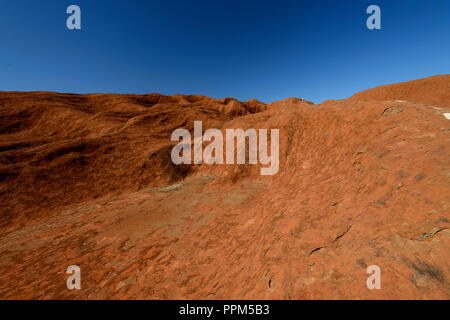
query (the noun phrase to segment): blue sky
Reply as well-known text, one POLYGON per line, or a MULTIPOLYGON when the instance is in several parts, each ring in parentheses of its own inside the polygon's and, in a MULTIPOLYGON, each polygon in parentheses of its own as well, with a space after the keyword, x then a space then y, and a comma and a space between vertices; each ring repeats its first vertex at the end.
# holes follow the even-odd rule
POLYGON ((356 92, 383 84, 405 81, 433 75, 450 73, 450 0, 391 0, 381 1, 349 0, 279 1, 227 0, 154 1, 134 0, 123 1, 115 0, 28 0, 0 1, 0 91, 34 91, 38 90, 81 93, 103 92, 124 93, 201 94, 218 98, 230 96, 243 100, 253 98, 269 102, 295 96, 318 102, 328 99, 346 98, 356 92), (66 28, 66 8, 72 4, 80 5, 82 13, 82 30, 71 31, 66 28), (381 7, 381 30, 367 30, 365 9, 373 3, 381 7))

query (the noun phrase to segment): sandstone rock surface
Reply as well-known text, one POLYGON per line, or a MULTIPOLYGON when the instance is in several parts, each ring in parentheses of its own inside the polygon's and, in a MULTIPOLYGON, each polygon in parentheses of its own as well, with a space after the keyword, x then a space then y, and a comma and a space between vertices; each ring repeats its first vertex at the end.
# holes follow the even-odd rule
POLYGON ((125 95, 0 92, 0 298, 19 299, 386 299, 450 299, 450 121, 442 115, 450 112, 450 75, 444 75, 368 90, 341 101, 327 101, 319 105, 292 98, 266 105, 256 100, 242 102, 229 98, 219 100, 201 96, 125 95), (203 128, 251 128, 280 129, 280 170, 275 176, 260 176, 259 165, 175 165, 170 161, 171 133, 176 128, 193 129, 193 120, 203 120, 203 128), (65 269, 72 264, 80 266, 82 274, 82 290, 67 290, 65 269), (382 271, 381 290, 368 290, 366 267, 378 265, 382 271))

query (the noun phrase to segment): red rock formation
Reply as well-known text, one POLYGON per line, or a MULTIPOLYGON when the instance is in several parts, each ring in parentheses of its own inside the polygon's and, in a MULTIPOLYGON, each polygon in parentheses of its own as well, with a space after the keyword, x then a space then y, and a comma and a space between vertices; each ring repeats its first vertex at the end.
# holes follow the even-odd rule
POLYGON ((240 102, 230 98, 220 100, 199 96, 125 95, 76 95, 49 93, 0 93, 0 298, 81 299, 107 298, 274 299, 446 299, 450 298, 449 241, 449 120, 442 115, 450 111, 448 93, 449 75, 418 80, 414 82, 377 88, 341 101, 328 101, 319 105, 292 98, 266 105, 257 101, 240 102), (203 120, 203 128, 280 128, 280 170, 275 176, 260 176, 259 165, 173 165, 170 159, 171 131, 183 127, 193 131, 193 120, 203 120), (67 290, 65 269, 72 264, 81 266, 82 290, 67 290), (382 271, 381 290, 368 290, 366 268, 370 265, 378 265, 382 271))
POLYGON ((403 100, 430 105, 439 106, 449 106, 450 96, 450 86, 449 75, 439 75, 401 83, 400 83, 381 86, 376 88, 357 93, 350 98, 350 100, 378 101, 383 100, 403 100))

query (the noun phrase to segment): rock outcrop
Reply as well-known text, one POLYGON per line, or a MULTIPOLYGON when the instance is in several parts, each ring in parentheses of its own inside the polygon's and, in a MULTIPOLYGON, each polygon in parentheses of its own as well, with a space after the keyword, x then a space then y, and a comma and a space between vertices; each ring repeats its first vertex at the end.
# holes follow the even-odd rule
POLYGON ((34 93, 3 92, 0 96, 0 297, 18 299, 267 299, 450 299, 450 204, 449 200, 450 180, 450 122, 442 114, 450 112, 449 74, 368 90, 341 101, 328 101, 318 105, 296 98, 265 104, 255 100, 240 102, 231 98, 218 100, 201 96, 126 95, 34 93), (275 176, 260 176, 259 165, 174 165, 170 158, 172 130, 184 127, 192 133, 194 120, 202 120, 204 128, 280 129, 280 169, 275 176), (82 290, 67 290, 65 269, 72 264, 80 266, 82 274, 82 290), (375 264, 381 268, 381 290, 368 290, 366 268, 375 264))

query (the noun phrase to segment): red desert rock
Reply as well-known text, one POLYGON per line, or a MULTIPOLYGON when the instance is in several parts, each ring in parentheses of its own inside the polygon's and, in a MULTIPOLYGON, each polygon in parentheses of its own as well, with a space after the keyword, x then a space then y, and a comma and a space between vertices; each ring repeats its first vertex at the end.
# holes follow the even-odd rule
POLYGON ((384 86, 359 93, 348 99, 315 105, 301 99, 291 98, 266 105, 256 100, 242 102, 229 98, 219 100, 197 95, 186 96, 90 94, 82 95, 41 92, 1 92, 0 100, 0 298, 25 299, 302 299, 450 299, 450 247, 449 158, 450 121, 442 115, 450 112, 450 75, 443 75, 404 83, 384 86), (259 165, 174 165, 170 158, 172 131, 180 127, 192 131, 194 120, 202 120, 204 129, 251 128, 280 129, 280 170, 275 176, 260 176, 259 165), (65 269, 72 263, 81 267, 83 290, 67 290, 65 269), (382 273, 381 290, 367 290, 368 265, 379 265, 382 273))

